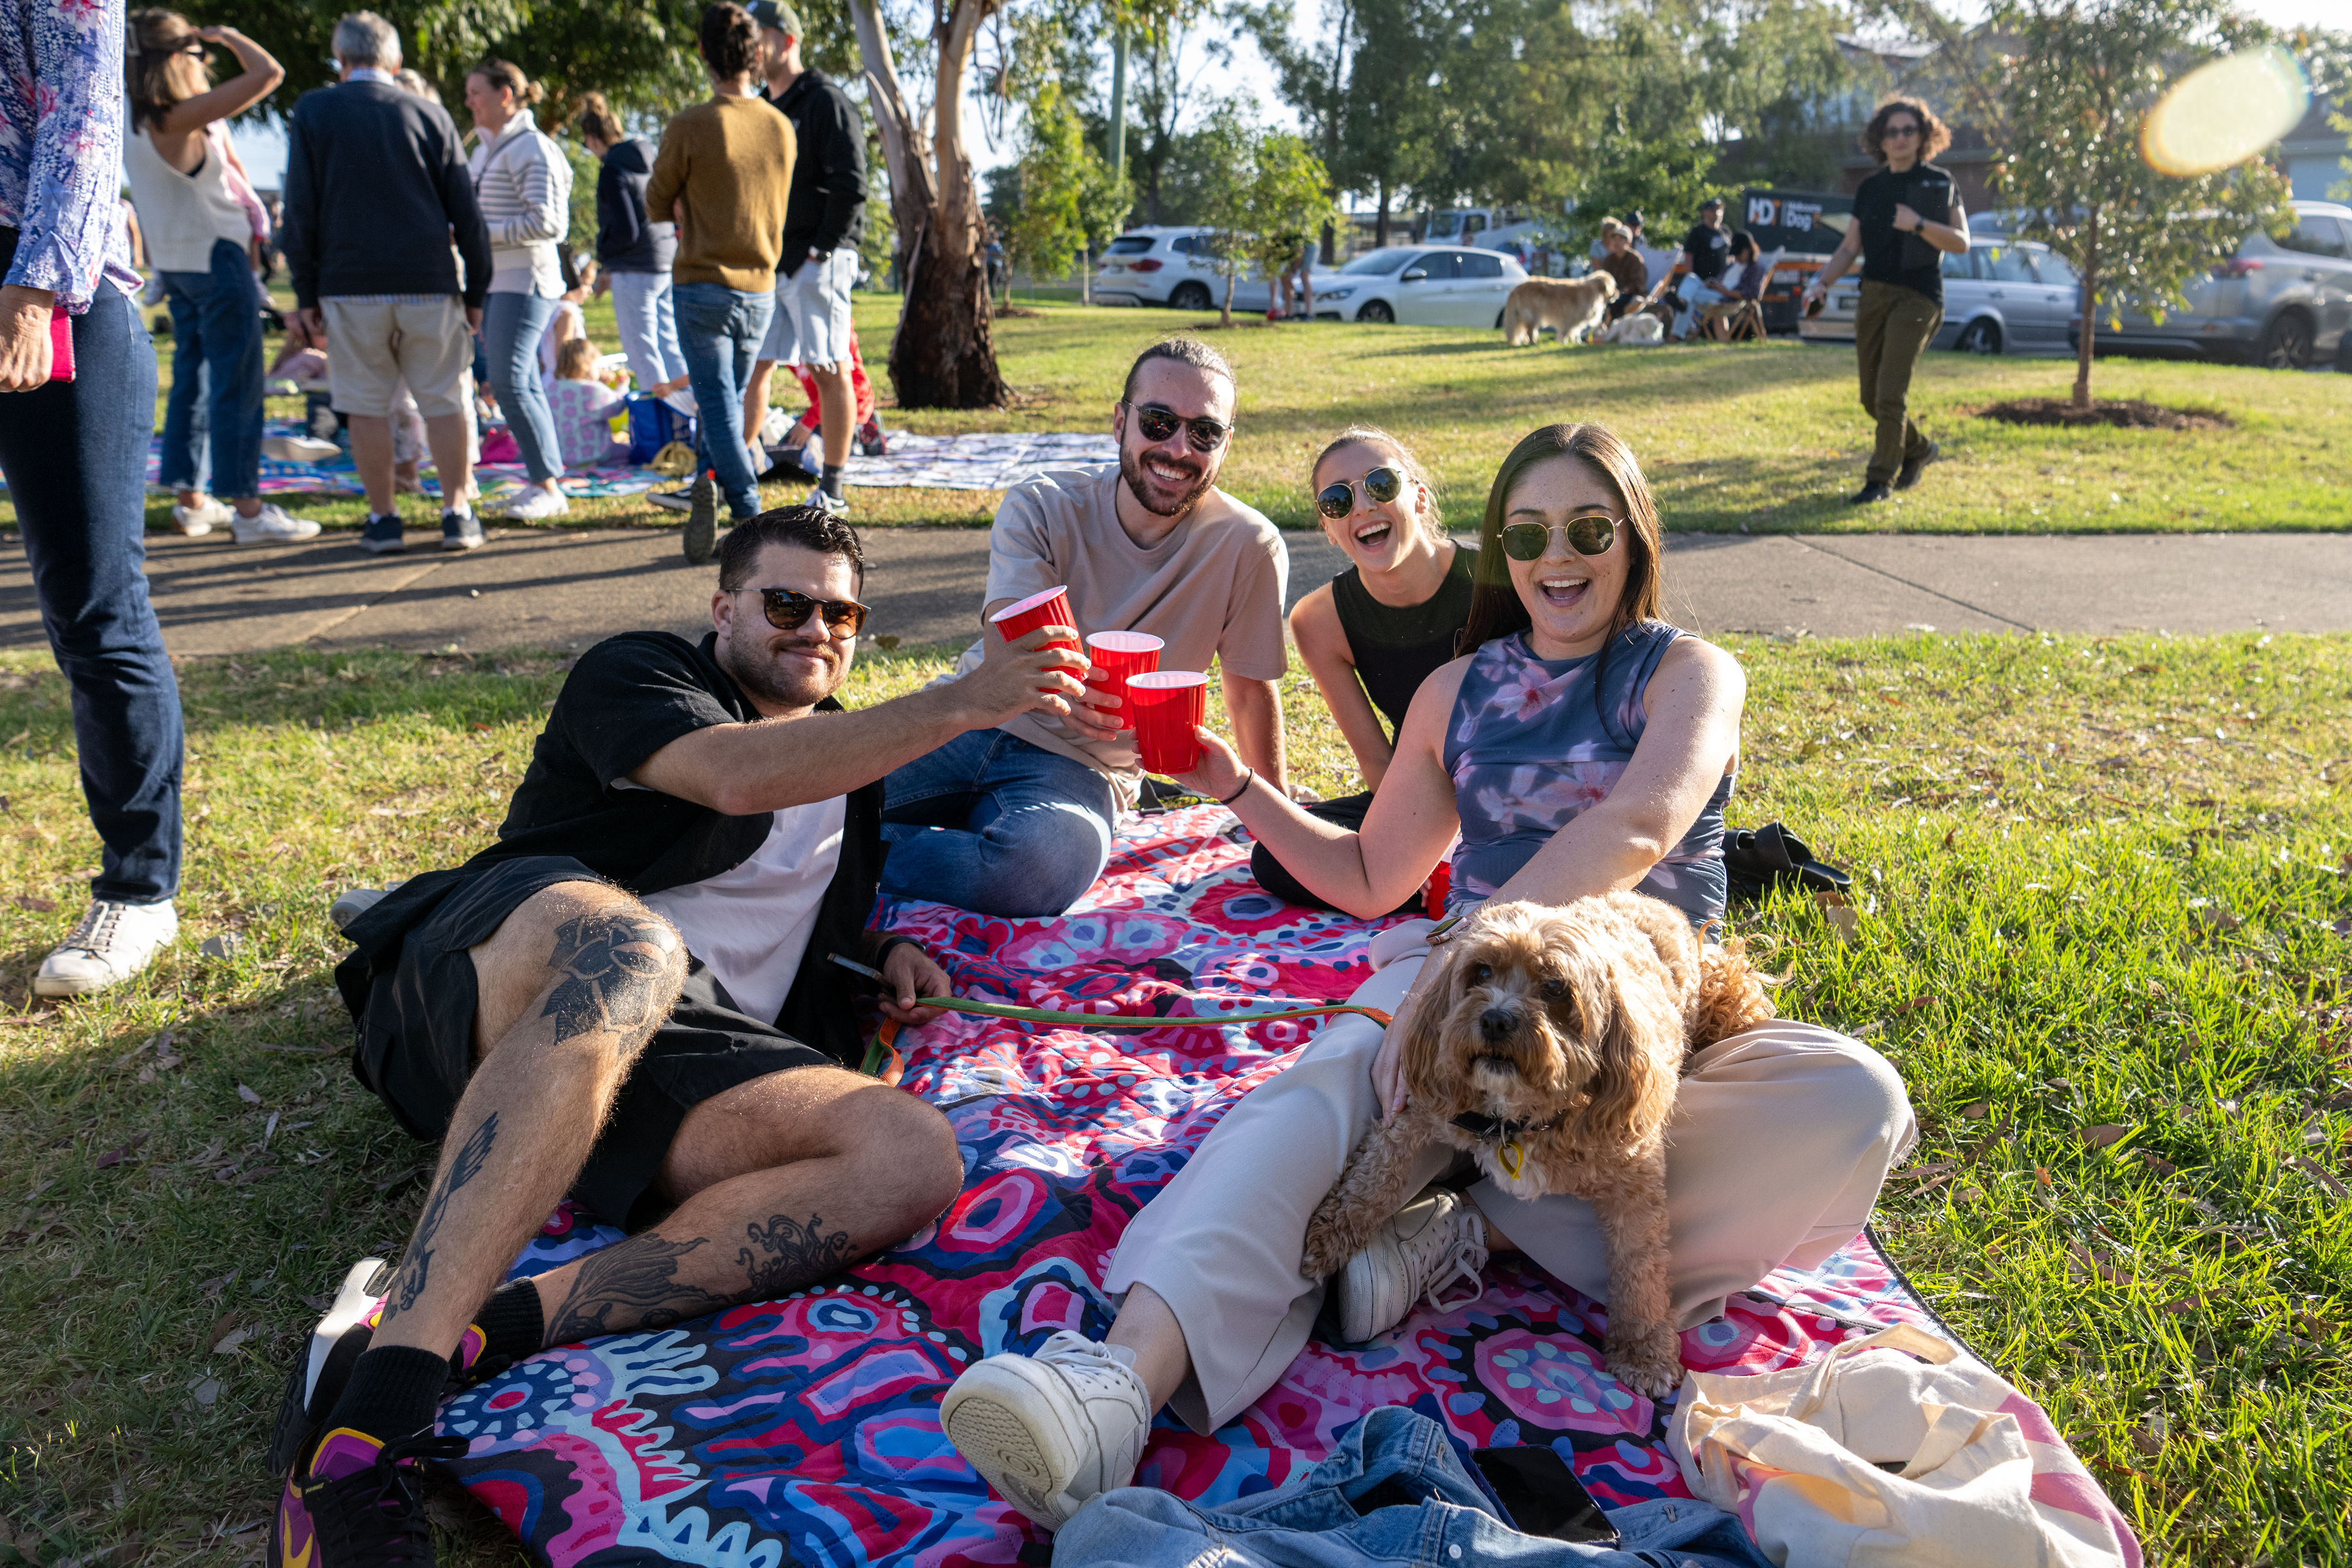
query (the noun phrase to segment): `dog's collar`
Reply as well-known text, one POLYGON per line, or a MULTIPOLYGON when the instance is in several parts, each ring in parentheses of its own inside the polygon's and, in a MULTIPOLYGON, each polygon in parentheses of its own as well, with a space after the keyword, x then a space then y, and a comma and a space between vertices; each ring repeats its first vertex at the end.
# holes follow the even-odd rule
POLYGON ((1564 1110, 1543 1122, 1532 1124, 1523 1121, 1506 1121, 1491 1116, 1473 1111, 1462 1113, 1452 1119, 1452 1124, 1485 1142, 1495 1143, 1517 1142, 1527 1134, 1550 1131, 1561 1124, 1568 1113, 1564 1110))

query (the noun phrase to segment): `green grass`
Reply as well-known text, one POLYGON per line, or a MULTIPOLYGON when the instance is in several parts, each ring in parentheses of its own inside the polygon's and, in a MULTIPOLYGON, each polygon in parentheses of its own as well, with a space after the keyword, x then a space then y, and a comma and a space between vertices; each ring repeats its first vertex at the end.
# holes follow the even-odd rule
MULTIPOLYGON (((1668 528, 1679 531, 2024 532, 2344 529, 2352 472, 2352 378, 2155 361, 2101 360, 2094 384, 2098 395, 2224 410, 2236 429, 2187 433, 2039 429, 1999 424, 1971 411, 2011 397, 2066 395, 2073 362, 1928 353, 1913 385, 1913 410, 1946 453, 1925 484, 1891 503, 1857 511, 1843 500, 1858 485, 1871 437, 1856 401, 1851 349, 1786 342, 1654 349, 1508 349, 1491 330, 1247 321, 1216 331, 1213 316, 1043 302, 993 325, 1002 366, 1017 396, 1013 408, 955 413, 889 410, 886 360, 898 306, 895 295, 857 295, 858 331, 892 427, 925 432, 1104 430, 1132 354, 1160 335, 1201 328, 1234 360, 1242 381, 1241 431, 1223 483, 1287 529, 1315 526, 1306 487, 1313 454, 1348 423, 1382 425, 1412 444, 1436 478, 1455 524, 1475 518, 1498 460, 1528 428, 1557 419, 1601 420, 1628 438, 1657 488, 1668 528)), ((858 522, 984 525, 994 510, 996 492, 854 489, 858 522)), ((635 497, 575 502, 562 526, 675 526, 675 518, 635 497)), ((358 528, 365 511, 359 498, 317 498, 294 509, 336 528, 358 528)), ((589 307, 590 334, 609 351, 619 346, 608 300, 589 307)), ((169 528, 169 499, 150 501, 149 528, 169 528)), ((770 505, 799 499, 789 487, 769 486, 770 505)), ((774 400, 798 409, 799 393, 787 385, 774 400)), ((274 400, 272 412, 299 413, 299 400, 274 400)), ((15 516, 0 500, 0 527, 15 516)))
MULTIPOLYGON (((2237 636, 2204 639, 1918 637, 1867 642, 1734 640, 1752 679, 1737 826, 1782 818, 1858 879, 1850 938, 1811 901, 1784 899, 1738 922, 1786 982, 1782 1010, 1861 1032, 1901 1068, 1924 1137, 1879 1210, 1892 1252, 1975 1346, 2046 1405, 2166 1564, 2315 1563, 2346 1560, 2352 1416, 2352 1202, 2342 1196, 2351 1104, 2352 638, 2237 636)), ((274 1495, 258 1462, 282 1368, 339 1267, 366 1251, 395 1255, 415 1215, 426 1158, 349 1077, 326 906, 335 890, 455 861, 488 838, 562 674, 551 657, 289 653, 184 666, 191 732, 184 938, 140 984, 68 1007, 33 1005, 29 973, 79 905, 96 849, 81 814, 63 682, 43 658, 0 655, 0 1542, 44 1563, 248 1563, 274 1495), (244 944, 227 962, 199 957, 202 940, 234 931, 244 944)), ((1351 786, 1346 752, 1301 671, 1284 682, 1299 775, 1329 793, 1351 786)), ((869 702, 927 679, 942 659, 913 651, 864 664, 850 696, 869 702)), ((478 1522, 453 1537, 451 1562, 511 1562, 513 1551, 478 1522)))

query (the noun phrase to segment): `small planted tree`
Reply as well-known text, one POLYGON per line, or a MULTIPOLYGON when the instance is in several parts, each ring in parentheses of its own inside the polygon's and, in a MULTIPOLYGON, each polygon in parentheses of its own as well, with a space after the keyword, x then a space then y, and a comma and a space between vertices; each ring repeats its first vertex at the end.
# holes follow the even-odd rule
POLYGON ((1298 135, 1258 129, 1235 101, 1221 103, 1194 140, 1208 176, 1205 220, 1213 230, 1212 240, 1224 285, 1220 324, 1230 327, 1234 295, 1241 271, 1254 263, 1269 281, 1289 259, 1292 235, 1313 233, 1326 223, 1346 221, 1330 196, 1325 166, 1298 135))
POLYGON ((2160 173, 2143 157, 2139 133, 2148 111, 2170 83, 2198 65, 2258 36, 2221 0, 2000 0, 1990 25, 2013 39, 2018 52, 2005 58, 2006 140, 1998 163, 1998 188, 2004 202, 2026 212, 2020 236, 2046 242, 2082 275, 2084 304, 2073 400, 2076 409, 2089 409, 2095 336, 2103 312, 2111 322, 2126 305, 2160 318, 2181 304, 2182 288, 2197 274, 2232 254, 2249 232, 2284 226, 2287 187, 2276 171, 2257 157, 2217 172, 2183 177, 2160 173))
POLYGON ((1003 235, 1009 261, 1034 279, 1063 276, 1084 257, 1093 238, 1117 227, 1132 204, 1129 185, 1085 143, 1083 123, 1055 81, 1043 83, 1026 106, 1022 156, 1017 167, 1020 203, 1003 235))

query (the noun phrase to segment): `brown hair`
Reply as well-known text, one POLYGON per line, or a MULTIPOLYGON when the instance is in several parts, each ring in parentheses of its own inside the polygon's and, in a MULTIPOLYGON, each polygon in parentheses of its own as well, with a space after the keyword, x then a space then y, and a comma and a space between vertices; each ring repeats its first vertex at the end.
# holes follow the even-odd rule
POLYGON ((576 116, 576 125, 583 138, 591 138, 612 145, 625 140, 625 131, 601 92, 590 91, 582 96, 576 116))
POLYGON ((1888 117, 1899 110, 1907 110, 1916 118, 1922 132, 1916 158, 1923 163, 1946 151, 1951 144, 1950 130, 1919 100, 1906 96, 1890 97, 1879 106, 1862 132, 1860 142, 1863 150, 1880 164, 1888 162, 1881 145, 1888 117))
POLYGON ((1574 458, 1610 487, 1626 513, 1625 541, 1629 551, 1627 579, 1609 627, 1612 639, 1633 625, 1657 616, 1662 587, 1662 527, 1654 499, 1632 451, 1620 437, 1602 426, 1590 423, 1562 423, 1541 427, 1524 437, 1503 460, 1489 492, 1482 526, 1469 619, 1456 644, 1456 654, 1470 652, 1489 640, 1527 628, 1532 621, 1511 580, 1500 537, 1511 496, 1527 469, 1558 457, 1574 458))
POLYGON ((559 379, 585 381, 593 379, 601 353, 593 341, 583 336, 564 340, 557 350, 556 374, 559 379))
POLYGON ((851 524, 814 506, 794 505, 767 510, 735 525, 719 542, 716 552, 719 572, 719 585, 722 591, 734 591, 748 586, 762 550, 770 543, 792 545, 822 554, 844 556, 852 565, 854 579, 862 592, 864 563, 860 539, 851 524))
POLYGON ((1155 360, 1173 361, 1223 378, 1237 391, 1237 377, 1226 358, 1213 347, 1196 339, 1176 336, 1155 342, 1144 349, 1131 364, 1122 388, 1122 401, 1131 400, 1137 375, 1146 363, 1155 360))
POLYGON ((182 13, 163 8, 147 8, 131 12, 126 20, 128 54, 125 74, 131 129, 155 125, 184 98, 172 84, 171 72, 177 51, 196 36, 194 26, 182 13))
POLYGON ((1350 426, 1329 442, 1310 465, 1310 478, 1335 451, 1349 445, 1360 444, 1381 446, 1393 454, 1405 479, 1420 488, 1426 498, 1426 508, 1419 513, 1420 525, 1429 537, 1442 542, 1445 536, 1435 487, 1413 453, 1401 440, 1381 428, 1368 426, 1350 426))
POLYGON ((705 6, 698 24, 698 48, 708 68, 719 78, 732 78, 749 73, 757 67, 760 51, 759 26, 752 17, 740 6, 723 0, 705 6))
POLYGON ((468 76, 481 76, 494 90, 502 89, 511 93, 519 107, 527 107, 540 101, 544 95, 541 89, 528 80, 521 69, 511 62, 496 57, 487 57, 468 70, 468 76))

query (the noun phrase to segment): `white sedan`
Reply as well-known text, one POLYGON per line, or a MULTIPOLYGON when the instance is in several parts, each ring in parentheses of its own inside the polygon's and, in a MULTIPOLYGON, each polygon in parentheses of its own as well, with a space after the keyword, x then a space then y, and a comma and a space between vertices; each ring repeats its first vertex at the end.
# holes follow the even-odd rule
POLYGON ((1506 298, 1528 274, 1515 259, 1493 251, 1456 246, 1381 247, 1349 261, 1328 285, 1318 284, 1315 303, 1318 317, 1380 322, 1500 328, 1506 298))

